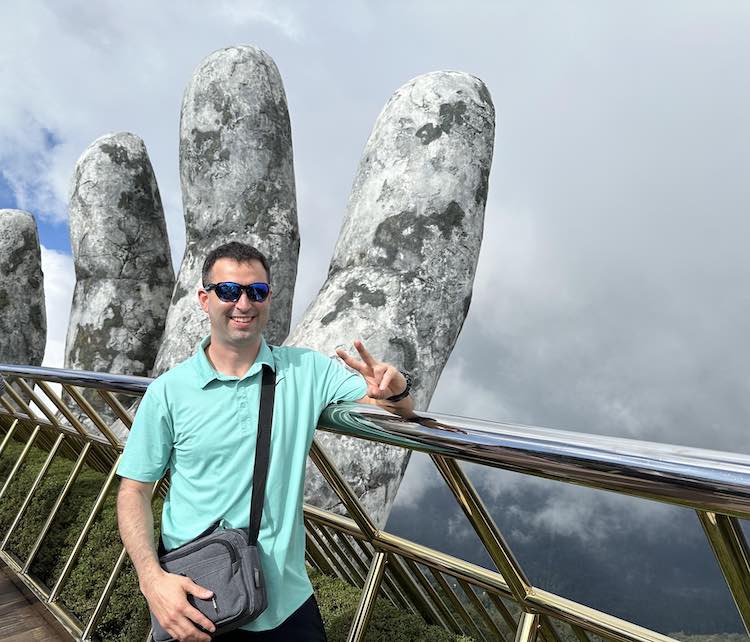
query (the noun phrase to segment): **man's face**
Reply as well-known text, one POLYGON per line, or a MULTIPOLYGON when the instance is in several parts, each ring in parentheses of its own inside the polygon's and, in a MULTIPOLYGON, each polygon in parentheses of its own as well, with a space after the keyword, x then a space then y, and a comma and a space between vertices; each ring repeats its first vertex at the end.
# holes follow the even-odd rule
MULTIPOLYGON (((250 346, 259 341, 269 318, 271 293, 264 302, 255 302, 250 300, 244 290, 237 302, 225 302, 219 299, 215 291, 206 292, 202 288, 198 294, 200 304, 203 310, 209 315, 212 343, 220 343, 228 347, 240 348, 250 346)), ((213 266, 210 273, 210 283, 233 282, 243 285, 260 282, 267 282, 267 273, 259 261, 240 262, 226 258, 220 258, 213 266)))

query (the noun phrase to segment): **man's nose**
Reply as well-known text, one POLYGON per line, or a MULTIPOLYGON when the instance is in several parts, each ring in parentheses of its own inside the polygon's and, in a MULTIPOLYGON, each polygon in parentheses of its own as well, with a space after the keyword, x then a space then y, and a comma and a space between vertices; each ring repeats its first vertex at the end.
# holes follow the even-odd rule
POLYGON ((239 307, 243 309, 250 309, 254 303, 249 297, 246 291, 242 289, 239 299, 235 303, 235 307, 239 307))

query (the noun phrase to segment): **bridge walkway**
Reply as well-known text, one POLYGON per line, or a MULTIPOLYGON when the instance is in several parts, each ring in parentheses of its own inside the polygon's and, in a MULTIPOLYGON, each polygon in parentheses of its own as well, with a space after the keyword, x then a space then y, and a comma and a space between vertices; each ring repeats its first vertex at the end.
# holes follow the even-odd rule
POLYGON ((52 615, 48 613, 46 608, 24 587, 18 584, 10 570, 0 561, 0 639, 4 642, 70 642, 74 639, 54 620, 52 615))

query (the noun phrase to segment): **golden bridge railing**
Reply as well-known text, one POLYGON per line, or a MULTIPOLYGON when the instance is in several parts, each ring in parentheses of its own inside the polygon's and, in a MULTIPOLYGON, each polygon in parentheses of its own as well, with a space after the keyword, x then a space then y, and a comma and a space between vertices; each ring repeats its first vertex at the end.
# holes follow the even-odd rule
MULTIPOLYGON (((345 404, 327 408, 320 420, 319 429, 427 453, 482 542, 496 569, 487 569, 379 529, 316 440, 309 456, 347 509, 347 516, 309 505, 304 505, 308 562, 323 573, 334 574, 363 590, 349 633, 350 642, 363 640, 377 596, 382 596, 401 609, 421 615, 425 621, 479 640, 530 642, 540 633, 547 642, 559 642, 566 626, 578 642, 591 642, 591 635, 627 642, 666 642, 672 638, 541 589, 531 583, 461 466, 465 461, 694 508, 746 627, 750 629, 750 553, 737 518, 750 518, 750 456, 538 428, 419 413, 408 420, 376 408, 345 404)), ((0 365, 0 429, 3 434, 0 457, 12 439, 25 444, 0 489, 0 502, 33 446, 48 453, 6 533, 0 533, 0 556, 78 640, 91 640, 127 557, 122 549, 92 612, 82 622, 58 600, 96 516, 113 489, 122 440, 133 418, 126 399, 142 396, 150 379, 42 368, 0 365), (46 587, 31 571, 32 563, 84 462, 105 475, 103 485, 54 585, 46 587), (6 546, 54 458, 63 456, 75 463, 26 559, 18 559, 6 546)), ((154 486, 154 496, 166 491, 167 480, 154 486)))

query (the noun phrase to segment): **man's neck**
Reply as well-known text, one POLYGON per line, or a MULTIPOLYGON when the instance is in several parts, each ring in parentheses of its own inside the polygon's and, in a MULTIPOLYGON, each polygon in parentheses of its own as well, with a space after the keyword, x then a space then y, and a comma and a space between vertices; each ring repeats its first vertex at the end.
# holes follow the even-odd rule
POLYGON ((262 340, 258 340, 256 343, 250 346, 244 346, 236 347, 212 341, 205 350, 206 355, 215 370, 223 375, 241 377, 247 372, 256 359, 259 353, 262 340))

